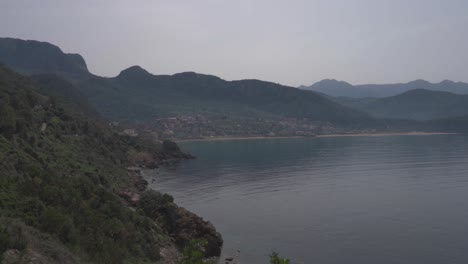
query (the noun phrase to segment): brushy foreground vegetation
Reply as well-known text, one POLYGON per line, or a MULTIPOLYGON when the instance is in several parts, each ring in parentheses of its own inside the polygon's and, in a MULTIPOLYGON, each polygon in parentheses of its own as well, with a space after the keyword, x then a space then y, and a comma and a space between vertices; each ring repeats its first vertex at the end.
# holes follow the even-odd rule
MULTIPOLYGON (((133 184, 126 167, 136 164, 135 156, 149 156, 151 160, 156 162, 184 157, 176 145, 169 142, 162 144, 143 142, 138 139, 119 135, 104 124, 89 119, 83 114, 65 109, 60 99, 49 97, 36 88, 31 80, 20 76, 0 66, 0 254, 3 263, 99 263, 154 263, 160 260, 160 248, 177 242, 180 247, 190 240, 192 233, 177 225, 183 219, 171 196, 153 193, 142 200, 135 208, 128 207, 117 193, 133 184), (186 233, 184 239, 175 239, 172 237, 186 233)), ((192 213, 187 223, 195 218, 192 213)), ((201 232, 194 236, 204 237, 201 232)), ((207 223, 200 219, 197 223, 207 223)), ((223 241, 218 237, 218 245, 223 241)))

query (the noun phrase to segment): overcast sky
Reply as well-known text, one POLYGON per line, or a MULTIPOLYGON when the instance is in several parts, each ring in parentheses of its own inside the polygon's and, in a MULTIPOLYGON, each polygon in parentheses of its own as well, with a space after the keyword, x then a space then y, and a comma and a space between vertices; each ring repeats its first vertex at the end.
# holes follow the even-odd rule
POLYGON ((448 79, 459 81, 468 81, 468 1, 462 0, 316 0, 303 1, 249 0, 131 0, 0 0, 0 36, 47 41, 59 46, 66 52, 83 54, 91 72, 105 76, 115 76, 123 69, 133 65, 139 65, 155 74, 171 74, 184 71, 193 71, 216 75, 228 80, 251 78, 267 80, 289 85, 310 84, 325 78, 333 78, 357 84, 374 83, 405 82, 416 79, 425 79, 433 82, 448 79))

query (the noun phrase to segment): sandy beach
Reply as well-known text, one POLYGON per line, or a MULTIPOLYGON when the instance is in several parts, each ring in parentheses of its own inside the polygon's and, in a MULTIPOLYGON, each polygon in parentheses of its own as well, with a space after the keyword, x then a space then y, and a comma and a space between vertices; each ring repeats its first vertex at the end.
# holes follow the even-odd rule
POLYGON ((209 141, 222 141, 245 140, 268 139, 275 139, 298 138, 314 138, 319 137, 317 138, 334 137, 364 137, 387 136, 422 136, 441 135, 445 135, 456 134, 458 133, 438 132, 424 132, 414 131, 412 132, 404 132, 382 133, 365 133, 343 134, 324 134, 313 136, 286 136, 270 137, 266 136, 244 137, 209 137, 205 138, 185 139, 175 139, 172 141, 179 142, 186 142, 209 141))

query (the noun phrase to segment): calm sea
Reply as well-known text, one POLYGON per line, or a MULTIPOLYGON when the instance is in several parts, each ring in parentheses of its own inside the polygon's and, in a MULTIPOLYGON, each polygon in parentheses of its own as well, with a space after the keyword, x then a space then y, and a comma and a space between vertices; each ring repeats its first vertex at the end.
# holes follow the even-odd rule
POLYGON ((332 264, 355 263, 363 264, 402 263, 415 264, 468 263, 468 137, 457 135, 425 136, 347 137, 335 138, 277 139, 232 141, 190 142, 181 144, 182 149, 197 156, 197 160, 185 161, 175 166, 158 170, 147 175, 150 180, 150 187, 173 195, 178 203, 212 222, 222 234, 225 242, 223 252, 224 256, 236 256, 239 249, 239 263, 251 264, 268 263, 268 255, 273 251, 278 251, 280 255, 291 259, 292 263, 332 264))

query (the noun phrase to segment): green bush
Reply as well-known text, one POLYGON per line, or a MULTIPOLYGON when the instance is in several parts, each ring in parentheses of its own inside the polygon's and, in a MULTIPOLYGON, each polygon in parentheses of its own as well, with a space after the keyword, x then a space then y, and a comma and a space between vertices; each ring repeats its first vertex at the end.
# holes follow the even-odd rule
POLYGON ((189 241, 185 247, 184 246, 183 253, 182 251, 183 256, 182 260, 177 263, 179 264, 213 264, 216 262, 209 260, 204 260, 203 257, 203 250, 207 243, 207 241, 194 239, 194 240, 189 241))
POLYGON ((16 223, 9 222, 11 223, 0 225, 0 256, 5 250, 10 249, 15 249, 21 251, 25 249, 27 245, 27 241, 23 234, 23 228, 16 223))
POLYGON ((48 233, 57 235, 63 242, 70 242, 74 240, 74 232, 72 223, 70 219, 59 210, 54 208, 47 208, 43 213, 39 219, 40 229, 48 233))
POLYGON ((179 147, 178 146, 175 142, 168 140, 164 140, 163 143, 163 147, 164 151, 169 152, 176 152, 180 151, 179 147))
POLYGON ((165 214, 169 210, 173 208, 173 204, 174 200, 173 197, 167 194, 163 194, 154 190, 147 190, 141 195, 138 206, 148 216, 155 219, 165 214))
POLYGON ((0 133, 4 134, 8 137, 12 135, 15 131, 16 127, 16 115, 14 109, 7 103, 6 103, 0 106, 0 133))
POLYGON ((10 237, 8 232, 6 228, 6 227, 0 225, 0 257, 1 259, 1 254, 8 249, 9 249, 10 241, 10 237))
POLYGON ((290 262, 290 260, 289 259, 285 259, 280 257, 277 252, 273 252, 270 256, 270 264, 289 264, 290 262))
MULTIPOLYGON (((50 99, 29 83, 26 78, 16 75, 0 66, 0 173, 0 216, 20 222, 15 228, 9 224, 0 229, 0 251, 8 248, 21 250, 28 246, 26 238, 31 233, 23 233, 31 227, 43 233, 55 236, 71 251, 87 263, 145 263, 159 260, 159 245, 168 238, 168 233, 158 221, 167 221, 166 213, 174 208, 173 197, 155 192, 145 193, 137 211, 130 210, 118 195, 120 191, 134 185, 125 168, 131 164, 127 154, 134 150, 138 153, 146 153, 157 162, 169 156, 165 151, 161 143, 149 143, 137 138, 120 136, 105 123, 96 122, 66 108, 61 100, 50 99), (41 128, 45 122, 48 126, 43 132, 41 128)), ((176 150, 177 146, 172 143, 166 143, 166 149, 176 150)))

